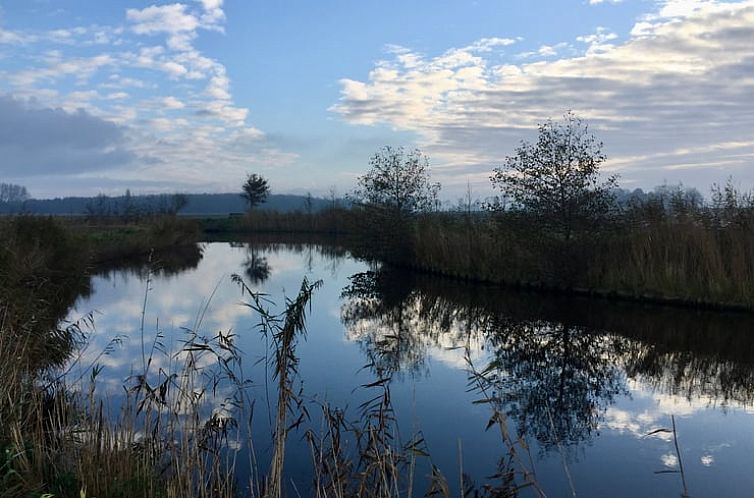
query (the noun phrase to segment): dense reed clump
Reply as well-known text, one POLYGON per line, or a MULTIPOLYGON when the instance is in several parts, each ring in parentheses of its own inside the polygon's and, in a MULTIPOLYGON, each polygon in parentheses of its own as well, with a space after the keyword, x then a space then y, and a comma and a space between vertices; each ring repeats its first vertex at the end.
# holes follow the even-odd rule
POLYGON ((714 187, 711 203, 703 204, 678 190, 654 197, 643 203, 628 205, 620 221, 623 226, 617 235, 607 239, 595 257, 588 279, 600 283, 604 288, 627 292, 637 295, 661 296, 692 302, 739 304, 749 307, 754 306, 754 211, 754 204, 749 194, 741 194, 729 184, 723 189, 714 187))
POLYGON ((60 321, 77 297, 89 293, 89 279, 87 275, 87 258, 82 258, 78 250, 80 239, 51 218, 17 217, 6 221, 0 227, 0 305, 0 319, 4 328, 3 339, 10 347, 19 348, 24 353, 2 358, 15 358, 19 362, 40 367, 59 365, 67 358, 79 335, 73 328, 61 326, 60 321))
POLYGON ((459 212, 429 213, 413 219, 410 234, 411 250, 401 253, 410 257, 387 261, 466 279, 646 300, 713 306, 754 307, 754 206, 749 195, 740 193, 729 185, 724 191, 714 190, 711 202, 703 203, 696 198, 688 198, 680 188, 617 206, 610 220, 598 231, 564 240, 540 228, 523 213, 510 211, 465 213, 459 212))

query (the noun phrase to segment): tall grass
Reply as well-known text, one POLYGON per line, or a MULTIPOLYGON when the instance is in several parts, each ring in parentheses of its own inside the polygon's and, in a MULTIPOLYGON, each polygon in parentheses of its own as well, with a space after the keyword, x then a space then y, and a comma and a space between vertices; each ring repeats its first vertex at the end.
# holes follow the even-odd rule
POLYGON ((402 252, 410 257, 391 261, 429 271, 466 279, 618 297, 692 305, 754 308, 754 217, 749 209, 740 208, 722 215, 720 208, 705 207, 690 208, 683 213, 661 208, 652 215, 645 211, 629 210, 619 215, 601 232, 566 241, 551 237, 518 215, 507 213, 482 213, 472 216, 442 213, 424 215, 412 221, 410 234, 411 252, 402 252))

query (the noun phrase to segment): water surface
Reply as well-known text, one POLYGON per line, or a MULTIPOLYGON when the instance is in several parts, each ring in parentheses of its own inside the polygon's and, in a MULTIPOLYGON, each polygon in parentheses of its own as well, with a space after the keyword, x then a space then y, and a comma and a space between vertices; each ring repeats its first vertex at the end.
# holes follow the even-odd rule
MULTIPOLYGON (((683 490, 673 435, 666 431, 673 415, 689 496, 750 496, 754 485, 754 409, 754 342, 751 316, 631 305, 510 292, 448 280, 372 268, 329 246, 217 242, 202 244, 201 253, 191 253, 179 262, 156 262, 157 269, 148 278, 146 268, 124 268, 93 278, 91 294, 78 300, 70 319, 95 311, 96 332, 69 376, 86 376, 94 362, 103 366, 98 388, 117 404, 127 378, 142 367, 142 336, 148 345, 159 330, 167 352, 178 350, 188 328, 212 335, 219 331, 232 331, 244 356, 244 373, 254 383, 250 393, 257 399, 253 425, 255 447, 261 468, 270 453, 270 426, 267 402, 274 400, 264 362, 268 345, 258 331, 258 319, 230 275, 241 274, 249 285, 279 304, 297 293, 303 277, 324 282, 314 295, 306 339, 297 346, 304 394, 316 427, 316 407, 324 401, 346 409, 351 419, 358 419, 360 404, 375 395, 362 385, 388 378, 402 437, 422 431, 433 463, 439 467, 458 496, 460 467, 477 486, 491 480, 506 452, 498 430, 486 428, 491 415, 490 403, 474 403, 483 397, 470 383, 471 371, 484 371, 491 382, 488 393, 506 413, 510 433, 525 436, 530 449, 527 461, 548 496, 571 496, 571 481, 578 497, 679 496, 683 490)), ((291 432, 285 475, 304 491, 311 481, 310 456, 302 431, 291 432)), ((423 475, 417 476, 418 489, 422 489, 423 475)), ((240 474, 250 470, 239 464, 240 474)))

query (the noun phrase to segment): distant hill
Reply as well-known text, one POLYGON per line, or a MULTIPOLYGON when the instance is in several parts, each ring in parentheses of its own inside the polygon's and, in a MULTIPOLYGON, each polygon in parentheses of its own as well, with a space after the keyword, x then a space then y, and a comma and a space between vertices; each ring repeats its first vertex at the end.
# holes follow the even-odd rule
MULTIPOLYGON (((24 202, 0 203, 0 214, 17 214, 22 213, 46 215, 86 215, 93 206, 97 206, 98 212, 119 214, 127 204, 141 211, 154 212, 170 195, 134 195, 129 198, 125 196, 71 197, 48 199, 30 199, 24 202)), ((185 194, 187 202, 185 207, 179 212, 183 215, 224 215, 246 211, 245 200, 237 193, 221 193, 219 194, 185 194)), ((307 196, 279 194, 269 196, 268 201, 256 208, 283 212, 302 211, 306 210, 307 196)), ((330 205, 330 201, 326 199, 311 197, 312 211, 318 211, 330 205)))

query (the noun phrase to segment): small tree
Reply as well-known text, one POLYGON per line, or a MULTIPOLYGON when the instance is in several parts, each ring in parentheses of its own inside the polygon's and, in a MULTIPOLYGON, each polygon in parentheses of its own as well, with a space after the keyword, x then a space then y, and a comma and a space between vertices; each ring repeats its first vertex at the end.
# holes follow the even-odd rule
POLYGON ((393 148, 386 145, 371 157, 370 162, 371 169, 357 180, 357 188, 354 192, 354 196, 358 201, 369 204, 393 209, 402 216, 432 209, 435 205, 440 187, 440 183, 432 183, 430 179, 428 158, 417 148, 406 154, 402 148, 393 148))
POLYGON ((602 151, 603 144, 590 133, 586 124, 569 111, 561 122, 554 123, 550 120, 540 125, 537 143, 522 142, 513 155, 506 157, 504 165, 495 169, 491 179, 493 186, 502 191, 511 203, 511 207, 535 216, 543 227, 547 228, 569 241, 575 233, 596 228, 609 214, 614 204, 614 199, 611 191, 617 187, 617 176, 610 176, 601 182, 599 168, 606 158, 602 151))
POLYGON ((304 205, 305 211, 308 216, 311 216, 313 213, 313 197, 311 193, 312 192, 307 192, 307 194, 304 200, 304 205))
POLYGON ((188 195, 181 193, 175 193, 170 196, 169 209, 168 214, 172 215, 176 215, 183 209, 187 206, 188 202, 188 195))
POLYGON ((242 187, 242 191, 241 196, 247 201, 249 210, 265 202, 270 192, 270 188, 266 179, 260 175, 254 174, 249 174, 245 182, 242 187))

